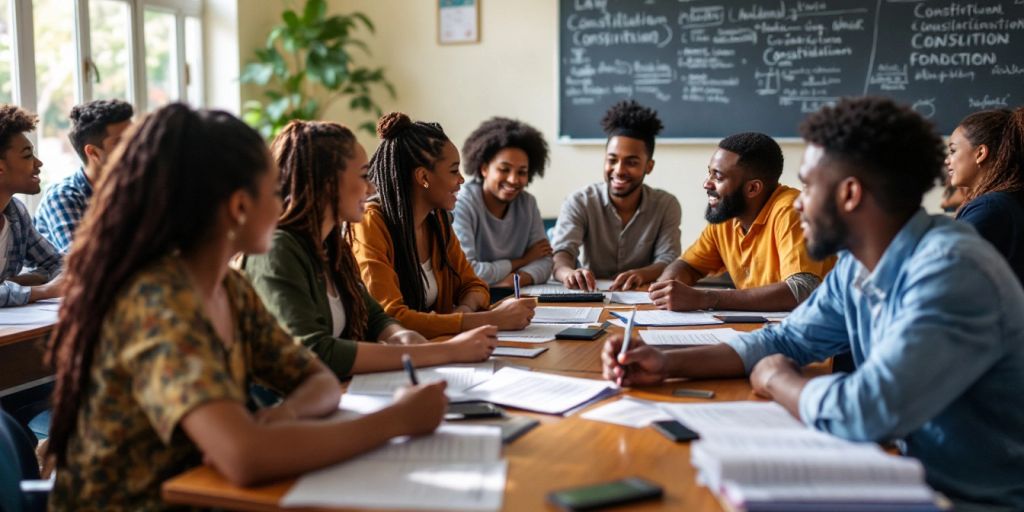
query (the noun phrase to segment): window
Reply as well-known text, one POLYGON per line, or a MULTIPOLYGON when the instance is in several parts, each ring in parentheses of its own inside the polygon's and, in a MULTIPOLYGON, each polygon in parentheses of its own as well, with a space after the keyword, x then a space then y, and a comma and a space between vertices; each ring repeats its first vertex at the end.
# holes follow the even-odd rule
MULTIPOLYGON (((202 63, 203 49, 202 0, 0 0, 0 102, 15 103, 39 115, 41 124, 35 135, 39 155, 43 163, 43 188, 75 171, 81 164, 67 139, 70 109, 76 104, 97 99, 123 99, 132 103, 137 113, 152 111, 171 101, 184 100, 201 107, 204 103, 202 63)), ((37 197, 26 202, 32 206, 37 197)))

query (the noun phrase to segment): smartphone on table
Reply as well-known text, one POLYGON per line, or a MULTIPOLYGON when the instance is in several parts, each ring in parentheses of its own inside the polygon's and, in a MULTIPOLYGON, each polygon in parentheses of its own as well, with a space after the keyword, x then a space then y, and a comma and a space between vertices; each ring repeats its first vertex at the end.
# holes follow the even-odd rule
POLYGON ((663 497, 663 488, 658 485, 638 477, 630 477, 614 481, 551 492, 547 497, 550 502, 566 510, 577 511, 585 511, 592 510, 659 498, 663 497))

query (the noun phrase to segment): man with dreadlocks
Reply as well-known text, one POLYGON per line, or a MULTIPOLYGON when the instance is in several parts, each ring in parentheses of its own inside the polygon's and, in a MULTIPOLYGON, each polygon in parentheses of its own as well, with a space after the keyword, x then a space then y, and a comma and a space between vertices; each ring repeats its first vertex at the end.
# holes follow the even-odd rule
POLYGON ((655 136, 664 128, 655 111, 631 100, 618 102, 609 109, 601 123, 608 138, 605 151, 604 183, 595 183, 573 193, 564 202, 553 234, 554 278, 569 288, 596 289, 596 278, 614 278, 611 290, 628 289, 653 281, 681 253, 680 240, 681 209, 677 199, 670 193, 643 184, 644 178, 653 171, 655 136))

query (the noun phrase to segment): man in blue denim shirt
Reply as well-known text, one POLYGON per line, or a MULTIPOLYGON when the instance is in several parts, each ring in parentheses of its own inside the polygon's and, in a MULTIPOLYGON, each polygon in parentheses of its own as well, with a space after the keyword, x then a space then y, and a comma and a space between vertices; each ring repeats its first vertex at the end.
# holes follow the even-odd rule
POLYGON ((622 337, 610 338, 603 354, 605 376, 626 385, 653 384, 669 377, 713 377, 749 375, 756 393, 777 401, 808 425, 849 440, 897 441, 903 451, 923 462, 928 483, 955 501, 958 510, 1024 510, 1024 289, 1000 254, 970 228, 920 210, 921 196, 941 179, 943 144, 930 125, 911 111, 881 98, 845 100, 808 117, 800 129, 808 145, 799 174, 805 189, 795 207, 800 210, 810 255, 820 257, 842 250, 838 264, 812 296, 780 324, 738 338, 726 344, 661 353, 638 342, 621 358, 616 356, 622 337), (844 351, 852 350, 857 370, 809 379, 800 373, 800 366, 844 351))

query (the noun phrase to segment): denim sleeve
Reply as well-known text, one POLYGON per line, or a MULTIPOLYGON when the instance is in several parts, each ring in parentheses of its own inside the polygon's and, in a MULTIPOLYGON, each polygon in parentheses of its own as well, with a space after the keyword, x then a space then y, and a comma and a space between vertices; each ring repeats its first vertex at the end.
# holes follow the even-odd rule
POLYGON ((740 355, 748 374, 758 361, 768 356, 781 353, 803 365, 822 360, 849 349, 850 337, 846 327, 847 291, 854 273, 852 256, 845 255, 833 271, 828 274, 823 284, 819 287, 781 323, 735 338, 727 343, 740 355))
POLYGON ((900 288, 903 292, 884 329, 879 330, 882 339, 872 340, 869 355, 853 374, 836 374, 813 379, 804 387, 799 402, 800 417, 805 423, 818 429, 849 440, 876 441, 903 437, 937 415, 979 378, 1004 352, 997 347, 1002 341, 1000 317, 1005 313, 998 294, 992 292, 999 287, 984 270, 985 263, 971 260, 955 253, 937 254, 933 253, 908 264, 909 274, 900 288))

